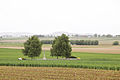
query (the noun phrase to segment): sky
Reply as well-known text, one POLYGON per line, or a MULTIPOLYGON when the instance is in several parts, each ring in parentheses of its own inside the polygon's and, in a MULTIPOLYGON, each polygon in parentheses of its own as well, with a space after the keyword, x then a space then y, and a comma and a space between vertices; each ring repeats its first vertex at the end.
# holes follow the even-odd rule
POLYGON ((120 34, 120 0, 0 0, 0 32, 27 32, 39 34, 48 34, 54 32, 60 32, 60 31, 72 33, 76 33, 83 34, 88 33, 95 34, 93 33, 102 34, 120 34))

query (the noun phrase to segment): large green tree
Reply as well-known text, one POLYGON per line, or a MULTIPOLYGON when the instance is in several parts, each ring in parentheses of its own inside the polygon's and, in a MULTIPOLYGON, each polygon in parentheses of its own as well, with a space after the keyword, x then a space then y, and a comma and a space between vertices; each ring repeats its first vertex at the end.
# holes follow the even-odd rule
POLYGON ((24 44, 23 54, 26 56, 31 57, 31 59, 35 57, 37 57, 41 54, 42 48, 41 49, 42 45, 42 44, 39 40, 37 36, 33 36, 29 38, 24 44))
POLYGON ((72 51, 69 39, 69 37, 64 34, 62 34, 62 35, 55 38, 52 44, 51 52, 51 56, 57 56, 57 60, 59 56, 65 57, 68 58, 71 56, 71 51, 72 51))

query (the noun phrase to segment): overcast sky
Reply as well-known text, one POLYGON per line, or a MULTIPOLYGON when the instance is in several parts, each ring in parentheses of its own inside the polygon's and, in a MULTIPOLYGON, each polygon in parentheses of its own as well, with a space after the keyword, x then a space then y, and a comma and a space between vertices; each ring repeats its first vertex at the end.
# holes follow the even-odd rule
POLYGON ((120 34, 120 0, 0 0, 0 32, 27 32, 41 34, 47 34, 49 33, 61 31, 73 33, 83 33, 81 34, 87 33, 91 33, 106 34, 110 33, 111 34, 120 34))

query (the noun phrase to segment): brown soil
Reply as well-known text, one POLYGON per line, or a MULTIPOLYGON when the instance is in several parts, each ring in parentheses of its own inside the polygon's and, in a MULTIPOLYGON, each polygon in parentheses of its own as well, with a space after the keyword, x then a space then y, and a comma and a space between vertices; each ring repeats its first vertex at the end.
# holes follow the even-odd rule
POLYGON ((3 66, 5 67, 0 67, 0 80, 120 80, 120 71, 104 70, 86 69, 74 68, 61 68, 53 67, 55 68, 49 67, 9 67, 3 66))
POLYGON ((85 52, 98 53, 107 53, 116 54, 120 54, 120 49, 114 48, 73 48, 72 51, 75 52, 85 52))
MULTIPOLYGON (((72 52, 83 52, 96 53, 107 53, 116 54, 120 54, 120 47, 107 47, 105 48, 72 48, 72 52)), ((1 48, 5 48, 18 49, 23 49, 25 47, 0 47, 1 48)), ((43 50, 50 50, 50 47, 44 47, 43 50)))

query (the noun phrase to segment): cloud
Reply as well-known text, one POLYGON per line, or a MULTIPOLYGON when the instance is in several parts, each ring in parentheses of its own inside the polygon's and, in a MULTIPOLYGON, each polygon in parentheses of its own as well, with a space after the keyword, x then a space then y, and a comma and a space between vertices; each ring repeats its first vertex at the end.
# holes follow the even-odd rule
POLYGON ((0 32, 23 32, 42 33, 49 33, 59 31, 71 32, 76 33, 96 33, 101 34, 105 33, 105 34, 109 33, 114 34, 120 34, 119 29, 120 23, 120 4, 119 6, 120 1, 118 0, 59 0, 61 1, 55 0, 1 0, 0 3, 0 32))

